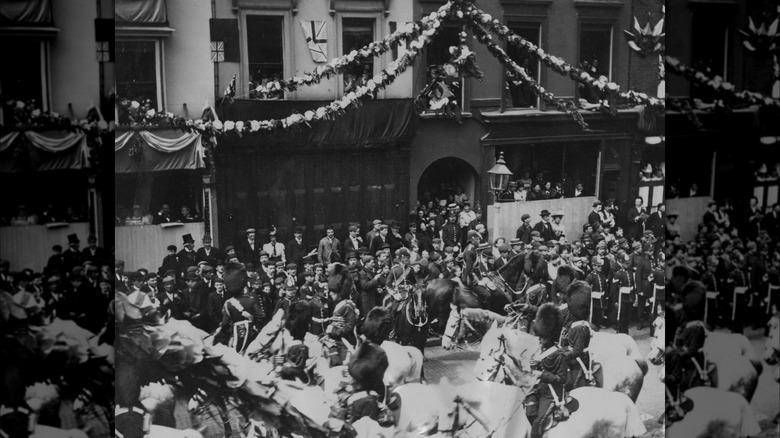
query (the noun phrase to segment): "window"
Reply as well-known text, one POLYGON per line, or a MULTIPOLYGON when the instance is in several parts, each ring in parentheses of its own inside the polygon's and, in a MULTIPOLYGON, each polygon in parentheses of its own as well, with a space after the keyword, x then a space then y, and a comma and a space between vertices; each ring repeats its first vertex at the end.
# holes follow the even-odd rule
MULTIPOLYGON (((426 84, 438 75, 444 74, 441 70, 442 65, 450 62, 452 57, 449 51, 449 47, 460 45, 460 40, 458 35, 461 29, 459 26, 451 26, 444 25, 440 30, 437 37, 432 40, 425 49, 425 54, 427 66, 427 71, 426 84)), ((459 108, 463 111, 463 86, 464 82, 462 77, 452 78, 447 77, 444 81, 454 95, 459 108)))
MULTIPOLYGON (((271 15, 253 15, 246 15, 246 28, 248 57, 248 70, 252 85, 249 89, 253 89, 260 85, 264 85, 270 81, 284 79, 283 55, 284 51, 283 44, 284 17, 271 15)), ((278 91, 267 95, 259 96, 250 95, 257 98, 278 99, 284 98, 284 91, 278 91)))
MULTIPOLYGON (((524 83, 517 85, 508 80, 507 99, 511 107, 520 108, 535 108, 538 104, 538 99, 531 87, 524 83)), ((537 60, 529 55, 526 51, 520 49, 510 43, 507 48, 507 53, 517 64, 525 69, 528 74, 538 81, 540 77, 541 63, 537 60)), ((541 25, 538 23, 510 23, 510 29, 515 33, 530 42, 536 45, 540 45, 541 35, 541 25)))
POLYGON ((556 193, 561 193, 566 197, 573 196, 577 184, 582 184, 582 196, 595 196, 596 172, 598 165, 599 141, 582 141, 581 142, 549 143, 520 145, 504 150, 508 168, 513 172, 512 180, 518 181, 519 188, 530 183, 529 193, 533 192, 530 199, 545 199, 551 197, 562 197, 558 195, 550 196, 549 192, 556 193))
MULTIPOLYGON (((724 11, 705 9, 700 7, 694 11, 692 21, 692 54, 691 63, 694 67, 703 71, 709 71, 710 76, 719 75, 728 80, 729 41, 730 37, 729 26, 724 11)), ((701 98, 706 101, 711 101, 714 96, 711 88, 694 83, 691 88, 693 97, 701 98)))
MULTIPOLYGON (((613 27, 608 24, 600 24, 582 23, 580 33, 580 51, 579 62, 581 67, 595 77, 604 76, 611 80, 612 64, 612 53, 613 27)), ((592 103, 598 102, 598 95, 589 87, 579 84, 578 87, 580 97, 592 103)))
POLYGON ((0 68, 0 93, 3 98, 2 104, 7 120, 13 109, 7 107, 7 101, 28 101, 34 99, 38 109, 47 109, 45 99, 45 77, 42 64, 42 41, 32 38, 14 38, 13 41, 2 39, 0 43, 4 49, 7 60, 13 60, 13 68, 0 68))
MULTIPOLYGON (((342 54, 346 54, 353 50, 357 50, 373 41, 374 37, 375 18, 344 17, 342 20, 342 54)), ((374 74, 374 57, 368 57, 348 67, 343 74, 344 88, 344 92, 347 93, 366 83, 374 74)))
POLYGON ((131 41, 116 41, 116 66, 132 66, 132 68, 117 68, 115 73, 117 89, 117 95, 122 98, 139 101, 148 99, 152 101, 152 106, 161 109, 162 99, 160 84, 159 64, 157 50, 159 42, 148 40, 135 40, 131 41))

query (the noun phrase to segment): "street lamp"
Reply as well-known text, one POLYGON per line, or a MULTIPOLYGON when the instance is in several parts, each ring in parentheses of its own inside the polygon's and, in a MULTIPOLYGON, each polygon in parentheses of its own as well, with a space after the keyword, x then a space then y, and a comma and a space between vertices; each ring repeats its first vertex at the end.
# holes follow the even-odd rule
POLYGON ((488 172, 489 176, 490 188, 494 193, 497 201, 500 193, 506 190, 509 182, 509 178, 513 173, 507 168, 503 153, 501 152, 495 164, 488 172))

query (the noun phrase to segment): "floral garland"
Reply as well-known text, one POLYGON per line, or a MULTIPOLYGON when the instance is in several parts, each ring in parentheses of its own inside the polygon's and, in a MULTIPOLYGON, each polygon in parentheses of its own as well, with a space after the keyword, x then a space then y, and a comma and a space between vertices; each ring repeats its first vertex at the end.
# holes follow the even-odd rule
POLYGON ((780 101, 764 94, 747 90, 737 91, 734 84, 723 80, 721 76, 717 75, 713 77, 708 76, 706 73, 684 64, 679 59, 669 56, 665 56, 666 64, 673 72, 686 78, 690 81, 709 87, 721 97, 717 100, 725 100, 740 101, 747 104, 771 107, 780 107, 780 101))
POLYGON ((422 35, 430 37, 436 33, 441 24, 443 19, 449 15, 453 5, 453 1, 449 1, 439 8, 437 12, 432 12, 417 22, 408 24, 403 28, 395 31, 381 40, 371 42, 359 49, 351 51, 347 54, 330 60, 327 64, 317 66, 313 72, 306 73, 302 76, 294 76, 286 80, 272 81, 264 85, 259 85, 253 90, 259 94, 277 94, 282 90, 294 91, 301 86, 308 86, 319 83, 323 78, 328 78, 333 75, 343 73, 346 67, 368 57, 378 57, 385 53, 401 40, 412 41, 422 35))
POLYGON ((545 89, 507 54, 502 48, 492 41, 492 36, 479 26, 472 23, 472 28, 478 40, 485 45, 490 52, 508 69, 506 73, 510 80, 528 85, 536 95, 549 104, 553 105, 563 112, 570 115, 577 124, 584 130, 588 130, 588 125, 584 120, 573 101, 564 99, 556 98, 554 94, 545 89))
POLYGON ((311 121, 330 120, 341 114, 364 98, 375 97, 378 92, 390 84, 411 65, 422 49, 438 31, 438 25, 433 33, 419 35, 410 42, 408 51, 399 59, 390 63, 388 67, 361 86, 329 104, 301 113, 294 113, 283 119, 251 120, 247 121, 221 121, 217 118, 202 117, 201 119, 188 120, 168 112, 164 113, 156 111, 148 100, 143 102, 122 100, 120 106, 130 122, 129 127, 133 129, 145 129, 149 127, 164 127, 188 130, 196 130, 209 137, 233 132, 239 135, 246 132, 253 133, 261 131, 269 131, 279 128, 289 128, 305 124, 310 126, 311 121))
POLYGON ((544 50, 513 32, 498 20, 473 5, 468 4, 463 11, 474 23, 481 27, 487 28, 505 41, 525 51, 559 74, 567 76, 576 81, 595 88, 604 93, 621 98, 631 104, 638 105, 644 105, 662 112, 665 105, 663 99, 649 96, 645 93, 637 92, 632 90, 620 91, 620 87, 617 83, 610 81, 604 76, 597 78, 584 70, 567 63, 561 58, 547 54, 544 50))
POLYGON ((106 122, 97 107, 93 106, 88 109, 85 119, 71 119, 53 111, 43 111, 38 107, 35 98, 25 101, 20 100, 14 101, 7 101, 6 105, 12 109, 10 116, 11 123, 3 128, 18 130, 41 129, 64 129, 69 130, 76 129, 92 135, 102 135, 114 131, 115 126, 113 122, 106 122))

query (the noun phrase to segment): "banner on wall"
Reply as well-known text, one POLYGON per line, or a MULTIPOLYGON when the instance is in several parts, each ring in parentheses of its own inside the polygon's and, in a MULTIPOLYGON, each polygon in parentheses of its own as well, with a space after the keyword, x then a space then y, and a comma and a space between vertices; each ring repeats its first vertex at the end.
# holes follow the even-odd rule
POLYGON ((312 59, 318 63, 324 63, 328 61, 327 54, 327 35, 326 22, 324 21, 310 20, 301 20, 300 22, 312 59))

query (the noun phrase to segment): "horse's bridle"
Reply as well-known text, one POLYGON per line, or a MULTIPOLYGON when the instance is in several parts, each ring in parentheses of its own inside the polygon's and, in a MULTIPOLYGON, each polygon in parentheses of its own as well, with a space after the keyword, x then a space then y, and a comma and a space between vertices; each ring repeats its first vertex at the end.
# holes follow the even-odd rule
POLYGON ((408 301, 405 307, 405 316, 409 324, 420 329, 428 323, 429 319, 425 303, 423 299, 422 292, 419 292, 419 297, 417 291, 421 288, 415 285, 412 289, 407 299, 408 301), (410 307, 413 307, 414 315, 410 314, 410 307), (416 323, 411 319, 417 319, 416 323))

